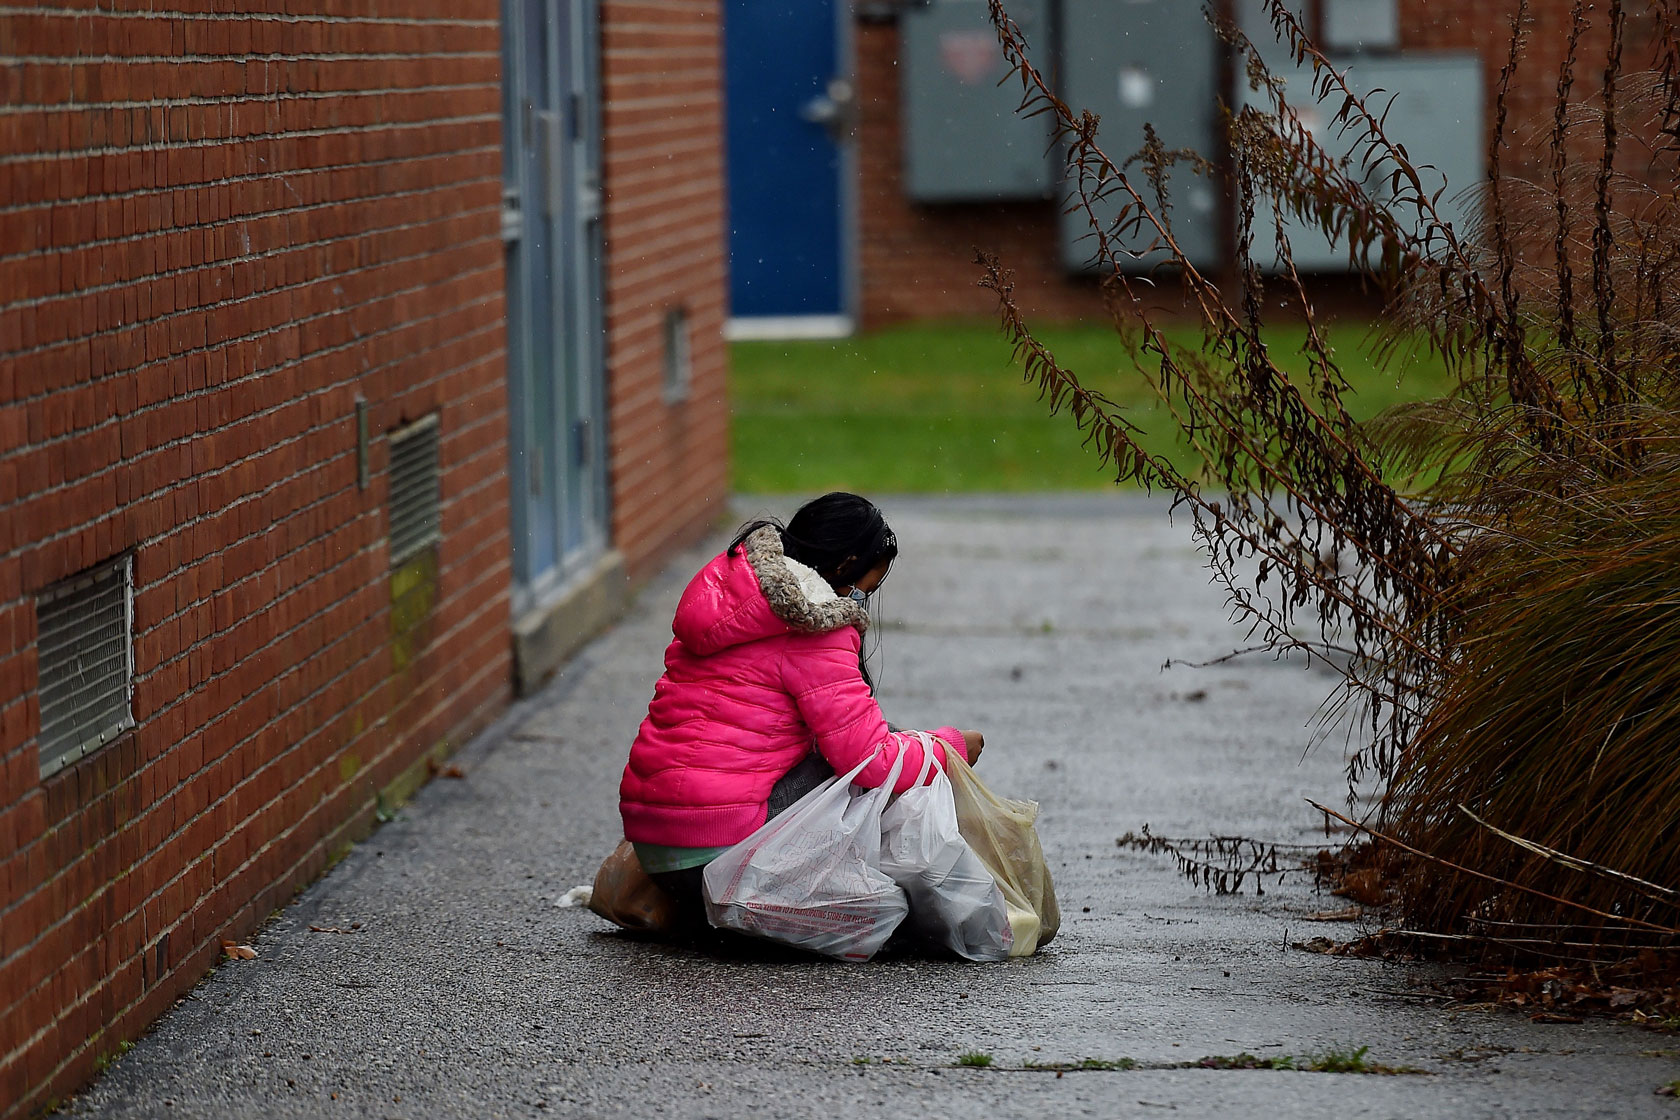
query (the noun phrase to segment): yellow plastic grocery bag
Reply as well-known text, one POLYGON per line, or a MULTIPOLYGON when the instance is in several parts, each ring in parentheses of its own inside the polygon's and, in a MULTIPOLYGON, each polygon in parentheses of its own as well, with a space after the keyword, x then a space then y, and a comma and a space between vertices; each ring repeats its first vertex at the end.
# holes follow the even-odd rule
POLYGON ((1059 928, 1060 914, 1051 877, 1035 827, 1038 803, 1001 798, 988 789, 956 751, 948 751, 946 769, 953 791, 960 833, 1002 887, 1013 933, 1010 956, 1027 956, 1051 941, 1059 928))

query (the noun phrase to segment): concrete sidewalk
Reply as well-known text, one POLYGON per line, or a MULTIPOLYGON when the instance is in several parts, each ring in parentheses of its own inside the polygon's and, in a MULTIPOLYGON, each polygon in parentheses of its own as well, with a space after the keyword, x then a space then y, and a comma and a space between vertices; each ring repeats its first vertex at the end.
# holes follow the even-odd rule
POLYGON ((1287 940, 1357 934, 1356 926, 1305 923, 1303 915, 1340 904, 1295 881, 1256 897, 1212 898, 1181 879, 1167 860, 1117 849, 1114 838, 1147 822, 1161 835, 1235 834, 1311 843, 1316 822, 1302 796, 1342 803, 1341 757, 1328 748, 1302 756, 1307 722, 1334 678, 1262 659, 1162 673, 1167 658, 1204 659, 1241 645, 1181 526, 1168 525, 1164 503, 1131 497, 884 501, 904 552, 879 600, 875 672, 888 717, 906 726, 974 725, 989 736, 980 772, 997 791, 1042 802, 1041 832, 1065 913, 1061 935, 1039 958, 997 966, 897 957, 859 966, 777 956, 718 955, 630 941, 587 912, 554 905, 570 886, 586 882, 618 836, 617 775, 658 673, 677 593, 708 553, 688 554, 549 688, 459 758, 466 780, 438 780, 262 932, 258 959, 225 964, 69 1109, 75 1115, 209 1117, 797 1117, 1322 1116, 1326 1117, 1671 1116, 1675 1106, 1652 1090, 1679 1075, 1672 1039, 1612 1024, 1541 1025, 1505 1011, 1447 1008, 1416 982, 1428 969, 1287 951, 1287 940), (1371 1060, 1426 1069, 1426 1077, 1174 1069, 1048 1073, 1026 1066, 1092 1058, 1164 1064, 1243 1051, 1270 1056, 1366 1046, 1371 1060), (955 1068, 962 1051, 992 1054, 992 1069, 955 1068))

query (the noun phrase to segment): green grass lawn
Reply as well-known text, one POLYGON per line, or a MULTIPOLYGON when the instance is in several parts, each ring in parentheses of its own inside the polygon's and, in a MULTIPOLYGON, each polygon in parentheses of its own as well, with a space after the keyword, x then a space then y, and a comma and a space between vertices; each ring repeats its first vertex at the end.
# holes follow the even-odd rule
MULTIPOLYGON (((1051 417, 1032 386, 1023 381, 1002 335, 990 323, 939 323, 898 327, 842 340, 733 343, 731 350, 733 488, 744 493, 812 493, 835 489, 880 493, 1092 489, 1113 484, 1067 415, 1051 417)), ((1043 330, 1040 336, 1065 367, 1124 406, 1128 418, 1146 431, 1146 445, 1193 471, 1195 462, 1118 337, 1108 327, 1063 327, 1043 330)), ((1435 364, 1414 364, 1402 376, 1372 368, 1366 325, 1333 327, 1330 340, 1357 395, 1350 407, 1363 419, 1398 401, 1438 394, 1446 385, 1445 373, 1435 364)), ((1272 351, 1284 369, 1306 368, 1299 354, 1304 334, 1300 328, 1278 327, 1272 334, 1272 351)))

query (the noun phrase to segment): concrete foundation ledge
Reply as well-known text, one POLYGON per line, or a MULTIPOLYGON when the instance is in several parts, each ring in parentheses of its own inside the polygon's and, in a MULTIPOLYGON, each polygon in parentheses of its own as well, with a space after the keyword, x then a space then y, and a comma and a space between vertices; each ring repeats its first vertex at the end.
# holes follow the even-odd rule
POLYGON ((623 554, 614 548, 513 620, 516 692, 522 697, 535 691, 551 673, 622 614, 628 602, 628 572, 623 554))

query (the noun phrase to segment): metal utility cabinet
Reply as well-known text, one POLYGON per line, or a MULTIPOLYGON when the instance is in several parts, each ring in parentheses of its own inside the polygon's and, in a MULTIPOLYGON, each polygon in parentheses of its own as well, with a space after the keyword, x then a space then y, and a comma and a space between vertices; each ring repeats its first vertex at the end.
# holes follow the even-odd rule
MULTIPOLYGON (((1427 190, 1447 187, 1437 204, 1444 219, 1462 233, 1477 213, 1476 190, 1486 178, 1482 67, 1475 52, 1435 53, 1334 53, 1330 60, 1375 115, 1387 114, 1384 129, 1390 140, 1404 146, 1411 161, 1419 167, 1427 190)), ((1286 79, 1285 95, 1293 111, 1330 155, 1339 158, 1349 155, 1357 132, 1341 133, 1333 118, 1341 99, 1333 95, 1322 103, 1313 98, 1311 69, 1296 66, 1287 47, 1278 43, 1262 0, 1237 0, 1239 22, 1271 72, 1286 79)), ((1393 47, 1398 42, 1392 0, 1324 0, 1322 12, 1327 41, 1344 51, 1393 47)), ((1297 269, 1306 272, 1346 271, 1348 267, 1346 244, 1330 242, 1321 231, 1285 217, 1283 225, 1297 269)), ((1260 199, 1254 218, 1254 259, 1267 271, 1282 267, 1275 250, 1275 208, 1260 199)), ((1386 175, 1369 175, 1364 186, 1380 202, 1392 196, 1386 175)), ((1240 106, 1259 97, 1240 77, 1235 99, 1240 106)), ((1405 221, 1415 220, 1415 212, 1403 207, 1396 213, 1405 221)))
MULTIPOLYGON (((1048 118, 1017 114, 1021 93, 1019 81, 999 82, 1010 72, 983 0, 933 0, 925 6, 906 8, 901 16, 900 67, 902 85, 905 191, 912 200, 927 202, 976 201, 1043 198, 1051 196, 1054 179, 1048 118)), ((1008 10, 1024 35, 1046 57, 1051 57, 1049 0, 1011 0, 1008 10)))
MULTIPOLYGON (((1191 0, 1061 0, 1061 95, 1077 110, 1088 109, 1100 115, 1099 144, 1120 165, 1145 144, 1144 124, 1151 124, 1167 149, 1189 148, 1210 158, 1218 153, 1218 42, 1198 3, 1191 0)), ((1194 265, 1216 263, 1222 248, 1224 219, 1219 184, 1180 163, 1168 177, 1170 213, 1174 235, 1194 265)), ((1095 271, 1095 241, 1085 212, 1064 210, 1060 222, 1063 261, 1074 271, 1095 271)), ((1142 252, 1154 238, 1152 228, 1132 238, 1129 248, 1142 252)), ((1158 251, 1135 262, 1141 271, 1163 260, 1158 251)), ((1135 163, 1127 175, 1143 191, 1145 180, 1135 163)), ((1099 216, 1107 220, 1120 209, 1113 200, 1099 216)), ((1071 200, 1073 184, 1067 183, 1062 197, 1071 200)))
POLYGON ((1321 22, 1323 43, 1326 50, 1393 51, 1400 45, 1398 0, 1322 0, 1321 22))

